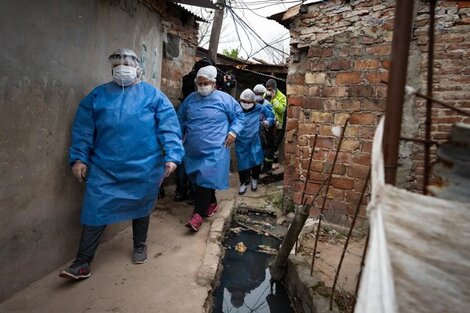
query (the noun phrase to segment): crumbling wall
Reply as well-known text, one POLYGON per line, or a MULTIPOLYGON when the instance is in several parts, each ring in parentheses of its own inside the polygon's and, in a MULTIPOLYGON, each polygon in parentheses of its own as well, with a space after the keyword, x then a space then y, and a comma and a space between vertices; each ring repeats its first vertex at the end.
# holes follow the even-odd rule
MULTIPOLYGON (((349 117, 349 122, 334 173, 326 204, 325 218, 336 223, 347 223, 352 215, 360 195, 370 163, 371 141, 378 121, 385 110, 387 87, 382 81, 387 81, 390 68, 390 57, 394 18, 395 0, 325 1, 302 6, 290 24, 291 44, 287 92, 289 104, 285 154, 286 164, 284 184, 291 192, 295 204, 300 204, 314 137, 318 133, 317 146, 306 191, 308 198, 316 193, 322 181, 328 176, 339 139, 332 131, 335 126, 342 126, 349 117)), ((439 1, 437 11, 435 77, 435 98, 452 103, 461 108, 470 108, 468 55, 469 41, 469 3, 461 1, 439 1)), ((422 1, 415 1, 416 5, 413 35, 410 50, 407 84, 426 94, 427 38, 429 22, 429 4, 422 1)), ((419 191, 422 187, 423 163, 422 145, 402 142, 400 148, 398 176, 398 186, 419 191)), ((406 98, 404 108, 402 136, 424 138, 424 102, 413 98, 406 98)), ((452 123, 459 121, 469 121, 446 109, 436 106, 433 112, 433 138, 439 140, 445 138, 452 123)), ((318 207, 313 214, 318 214, 318 207)))

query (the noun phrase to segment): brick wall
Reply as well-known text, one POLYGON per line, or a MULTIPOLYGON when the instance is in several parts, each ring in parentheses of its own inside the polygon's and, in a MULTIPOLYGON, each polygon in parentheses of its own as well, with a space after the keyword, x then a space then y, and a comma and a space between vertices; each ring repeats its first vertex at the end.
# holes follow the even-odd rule
MULTIPOLYGON (((295 204, 300 204, 304 184, 307 173, 308 163, 315 133, 319 134, 306 193, 310 198, 318 189, 320 184, 329 174, 339 138, 332 133, 333 127, 343 125, 346 119, 350 119, 334 173, 326 204, 326 219, 338 223, 347 223, 358 201, 370 163, 371 141, 378 121, 384 110, 386 102, 386 86, 380 82, 388 78, 393 27, 394 1, 358 0, 347 4, 342 1, 327 1, 307 6, 308 11, 295 16, 290 27, 292 39, 287 92, 289 105, 285 155, 286 160, 285 189, 290 191, 295 204)), ((469 89, 465 85, 469 80, 468 53, 469 49, 468 26, 469 21, 467 4, 463 2, 439 2, 436 53, 435 97, 454 103, 461 107, 469 107, 469 89)), ((418 49, 416 60, 410 61, 420 73, 415 73, 415 87, 425 87, 421 91, 425 94, 426 44, 428 11, 423 3, 418 3, 418 7, 413 40, 418 49)), ((416 171, 406 174, 407 187, 417 189, 422 179, 422 158, 421 147, 412 146, 413 154, 407 158, 413 163, 408 167, 416 171)), ((438 108, 434 112, 433 136, 438 139, 446 135, 451 123, 462 119, 452 116, 448 110, 438 108)), ((417 135, 422 135, 423 124, 423 102, 412 102, 413 107, 410 111, 417 115, 417 135)))
POLYGON ((190 15, 178 6, 165 2, 159 3, 149 0, 143 0, 147 5, 158 12, 162 15, 163 25, 165 35, 164 44, 169 44, 171 37, 175 38, 179 38, 179 42, 178 55, 168 55, 165 51, 165 47, 163 54, 161 74, 161 89, 168 97, 174 106, 178 107, 180 103, 182 84, 182 77, 190 72, 195 62, 195 58, 198 39, 198 25, 195 20, 195 17, 190 15))

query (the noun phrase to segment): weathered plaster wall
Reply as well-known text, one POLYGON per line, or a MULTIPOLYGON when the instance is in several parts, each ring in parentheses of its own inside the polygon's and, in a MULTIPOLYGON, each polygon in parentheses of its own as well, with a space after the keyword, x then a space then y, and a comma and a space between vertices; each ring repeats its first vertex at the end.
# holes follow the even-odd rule
MULTIPOLYGON (((347 223, 350 219, 360 195, 370 163, 371 142, 377 123, 385 108, 387 86, 381 82, 388 79, 394 18, 394 0, 362 0, 348 1, 332 0, 305 5, 289 26, 292 38, 287 91, 289 107, 286 140, 286 155, 285 190, 291 187, 294 204, 300 204, 304 182, 307 175, 308 163, 315 133, 318 133, 317 147, 306 191, 308 197, 314 195, 330 170, 339 138, 333 135, 333 127, 343 125, 346 119, 350 119, 327 198, 325 215, 328 220, 337 223, 347 223)), ((435 97, 464 108, 469 108, 469 86, 468 55, 469 41, 469 6, 467 1, 439 1, 437 10, 435 84, 435 97)), ((428 12, 427 4, 416 0, 416 9, 408 72, 408 84, 424 93, 426 84, 428 12)), ((423 156, 421 146, 411 143, 402 143, 400 150, 398 184, 402 187, 414 190, 422 189, 423 156)), ((402 135, 409 137, 424 136, 424 111, 423 102, 410 98, 405 100, 402 135)), ((433 120, 433 139, 444 139, 451 124, 465 119, 452 113, 447 109, 436 107, 433 120)))
POLYGON ((79 217, 83 187, 73 178, 67 162, 67 150, 70 143, 70 128, 78 103, 94 86, 110 81, 111 71, 107 58, 112 51, 120 47, 133 48, 144 60, 145 80, 156 86, 161 86, 162 43, 163 31, 161 14, 154 9, 167 4, 155 1, 153 9, 137 0, 102 1, 44 1, 20 0, 3 3, 0 12, 0 40, 2 44, 0 51, 0 201, 0 301, 74 257, 77 248, 80 230, 79 217))

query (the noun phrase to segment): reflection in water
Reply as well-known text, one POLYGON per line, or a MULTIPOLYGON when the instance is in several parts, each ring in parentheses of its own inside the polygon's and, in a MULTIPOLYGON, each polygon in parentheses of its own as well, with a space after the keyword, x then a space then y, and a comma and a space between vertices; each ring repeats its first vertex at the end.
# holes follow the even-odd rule
POLYGON ((290 306, 288 297, 285 290, 281 284, 276 284, 271 290, 270 280, 271 276, 268 267, 271 256, 263 253, 256 252, 259 245, 266 245, 274 248, 278 248, 280 242, 274 238, 256 234, 257 233, 248 230, 238 234, 231 233, 225 240, 224 244, 228 248, 223 263, 224 269, 221 277, 220 284, 214 292, 214 304, 213 313, 226 312, 232 312, 281 313, 289 313, 294 312, 290 306), (243 242, 248 248, 246 252, 242 253, 236 251, 232 248, 239 242, 243 242))

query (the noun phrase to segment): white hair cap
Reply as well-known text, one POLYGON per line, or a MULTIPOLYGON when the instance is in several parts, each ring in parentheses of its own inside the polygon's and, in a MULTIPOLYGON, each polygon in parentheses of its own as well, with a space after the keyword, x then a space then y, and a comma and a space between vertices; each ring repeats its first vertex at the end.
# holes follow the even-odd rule
POLYGON ((255 94, 262 94, 266 93, 266 88, 261 84, 257 84, 254 88, 253 90, 255 94))
POLYGON ((241 93, 240 98, 240 100, 246 100, 244 101, 254 102, 255 100, 255 96, 254 92, 250 89, 246 89, 241 93))
POLYGON ((216 80, 217 74, 217 70, 215 66, 209 65, 210 66, 201 67, 197 73, 196 77, 204 77, 208 79, 210 81, 215 82, 216 80))

